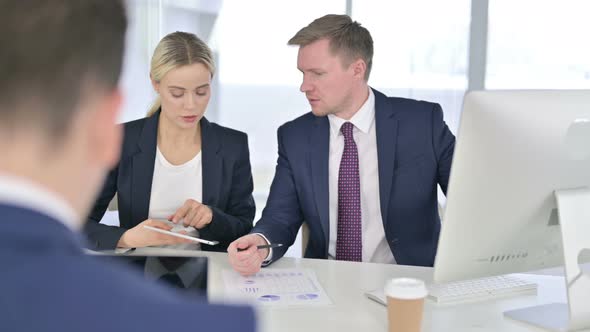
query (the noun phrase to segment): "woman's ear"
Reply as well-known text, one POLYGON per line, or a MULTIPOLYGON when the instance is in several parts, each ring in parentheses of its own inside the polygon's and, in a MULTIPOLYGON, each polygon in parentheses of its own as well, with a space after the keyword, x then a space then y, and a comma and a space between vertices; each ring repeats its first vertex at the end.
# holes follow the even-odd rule
POLYGON ((159 94, 160 92, 159 93, 160 86, 160 82, 157 81, 153 79, 153 78, 150 72, 150 79, 152 86, 153 87, 155 92, 159 94))

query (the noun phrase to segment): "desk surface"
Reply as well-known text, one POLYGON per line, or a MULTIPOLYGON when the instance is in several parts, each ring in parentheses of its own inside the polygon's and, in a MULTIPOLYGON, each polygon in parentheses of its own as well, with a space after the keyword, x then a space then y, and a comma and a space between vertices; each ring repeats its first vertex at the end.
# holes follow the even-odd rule
MULTIPOLYGON (((387 331, 386 307, 364 297, 366 291, 381 288, 388 279, 395 277, 414 277, 430 282, 433 276, 433 268, 367 263, 361 263, 284 257, 268 268, 309 268, 314 270, 320 282, 335 305, 321 307, 259 308, 260 331, 387 331)), ((542 275, 525 274, 519 276, 538 283, 538 294, 457 305, 439 305, 426 300, 422 331, 543 331, 530 326, 504 317, 502 311, 553 302, 567 302, 563 277, 542 275)), ((222 270, 231 268, 225 253, 193 252, 151 248, 136 249, 136 254, 162 254, 210 257, 209 282, 209 298, 216 302, 225 298, 222 270)))

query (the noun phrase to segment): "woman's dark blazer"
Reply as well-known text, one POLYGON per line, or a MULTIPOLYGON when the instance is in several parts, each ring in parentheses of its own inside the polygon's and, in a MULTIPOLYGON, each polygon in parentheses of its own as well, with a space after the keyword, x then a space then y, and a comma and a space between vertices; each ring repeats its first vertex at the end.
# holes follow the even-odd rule
MULTIPOLYGON (((250 232, 255 214, 255 204, 252 196, 253 184, 249 154, 247 134, 212 123, 203 117, 200 121, 202 142, 202 203, 210 207, 213 213, 212 223, 199 230, 200 237, 221 242, 216 246, 203 245, 201 249, 212 251, 225 251, 230 242, 250 232)), ((150 117, 124 123, 124 139, 119 164, 109 172, 103 188, 89 216, 85 228, 91 249, 104 250, 114 249, 123 233, 148 218, 151 190, 156 152, 159 111, 150 117), (99 223, 116 192, 121 227, 108 226, 99 223)))

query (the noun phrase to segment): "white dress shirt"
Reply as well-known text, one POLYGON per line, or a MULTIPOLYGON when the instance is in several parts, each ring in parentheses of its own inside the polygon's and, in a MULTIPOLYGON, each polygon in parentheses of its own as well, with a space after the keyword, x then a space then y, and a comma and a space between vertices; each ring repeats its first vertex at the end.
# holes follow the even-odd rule
POLYGON ((350 122, 354 125, 353 132, 353 137, 357 147, 359 164, 362 230, 362 262, 395 263, 394 257, 386 239, 380 206, 378 163, 375 121, 375 99, 373 91, 369 88, 369 95, 366 101, 350 120, 345 120, 334 115, 328 115, 330 126, 329 161, 329 212, 330 228, 328 254, 330 259, 336 258, 336 250, 338 215, 338 179, 340 163, 344 148, 344 137, 340 130, 341 126, 346 122, 350 122))
POLYGON ((76 213, 72 206, 63 198, 38 184, 24 178, 4 174, 0 174, 0 202, 6 204, 17 206, 40 212, 61 222, 69 228, 75 231, 79 230, 82 225, 80 218, 76 213))
MULTIPOLYGON (((185 163, 180 165, 174 165, 167 161, 159 149, 157 148, 153 175, 148 218, 153 219, 158 219, 164 221, 171 215, 172 215, 184 204, 187 199, 192 199, 202 203, 202 164, 200 152, 192 159, 185 163)), ((198 237, 198 231, 192 227, 184 227, 181 221, 173 227, 172 231, 179 231, 183 230, 187 231, 189 235, 198 237)), ((167 248, 184 249, 200 249, 199 243, 191 243, 171 246, 166 246, 167 248)))

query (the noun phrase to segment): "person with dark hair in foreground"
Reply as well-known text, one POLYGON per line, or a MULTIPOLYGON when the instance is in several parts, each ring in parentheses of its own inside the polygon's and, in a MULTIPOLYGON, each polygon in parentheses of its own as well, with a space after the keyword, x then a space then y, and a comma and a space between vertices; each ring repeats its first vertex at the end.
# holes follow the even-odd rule
POLYGON ((78 233, 108 170, 117 163, 121 142, 121 127, 115 125, 122 98, 117 85, 121 70, 127 22, 123 4, 114 0, 44 0, 16 1, 3 1, 0 12, 2 49, 0 53, 0 164, 0 290, 0 331, 226 331, 255 331, 255 318, 252 308, 209 304, 203 299, 190 299, 160 285, 150 284, 134 272, 94 260, 84 254, 81 237, 78 233))

